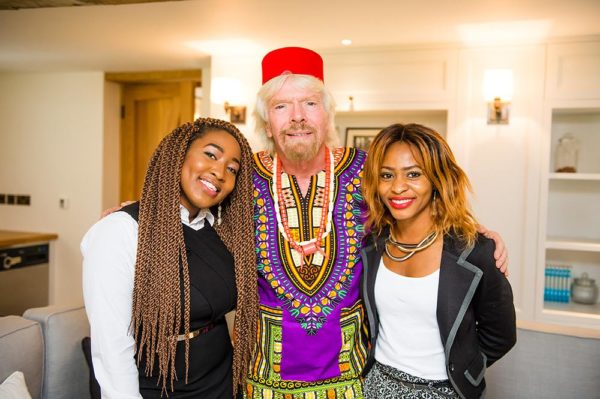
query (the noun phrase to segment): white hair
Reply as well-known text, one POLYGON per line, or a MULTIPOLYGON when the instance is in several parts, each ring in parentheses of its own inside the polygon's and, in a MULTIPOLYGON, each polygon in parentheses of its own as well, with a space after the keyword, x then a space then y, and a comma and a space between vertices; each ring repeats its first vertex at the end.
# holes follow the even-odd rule
POLYGON ((314 91, 320 94, 322 98, 323 105, 328 116, 328 131, 326 137, 326 144, 331 148, 339 146, 339 140, 335 125, 335 102, 331 93, 325 87, 322 81, 317 78, 310 75, 296 74, 284 74, 274 78, 263 84, 258 93, 254 111, 255 129, 256 134, 262 138, 266 150, 272 154, 274 153, 274 143, 272 138, 268 136, 266 130, 268 122, 268 104, 275 94, 283 87, 284 83, 289 82, 295 87, 299 89, 306 89, 314 91))

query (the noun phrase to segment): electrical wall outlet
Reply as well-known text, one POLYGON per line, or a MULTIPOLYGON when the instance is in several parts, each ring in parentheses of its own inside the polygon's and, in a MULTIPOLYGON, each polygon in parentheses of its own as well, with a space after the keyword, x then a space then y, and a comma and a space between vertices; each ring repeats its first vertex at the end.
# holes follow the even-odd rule
POLYGON ((28 195, 19 195, 17 196, 16 197, 16 204, 19 205, 30 205, 30 196, 28 195))
POLYGON ((24 195, 18 194, 20 195, 12 194, 0 194, 0 204, 11 205, 20 205, 29 206, 31 203, 31 196, 29 195, 24 195))
POLYGON ((68 198, 64 198, 64 197, 59 199, 59 208, 64 209, 68 209, 70 204, 69 202, 70 202, 68 198))

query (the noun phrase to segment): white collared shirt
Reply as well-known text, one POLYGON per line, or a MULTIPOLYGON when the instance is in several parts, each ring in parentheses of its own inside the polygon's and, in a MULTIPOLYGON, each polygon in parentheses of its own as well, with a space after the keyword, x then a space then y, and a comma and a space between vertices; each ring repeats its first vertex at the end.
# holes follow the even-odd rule
MULTIPOLYGON (((95 374, 100 386, 103 399, 124 398, 141 398, 139 391, 138 371, 134 357, 136 346, 133 336, 129 330, 132 312, 132 303, 137 245, 138 223, 126 212, 114 212, 95 223, 84 236, 80 246, 83 257, 83 291, 86 310, 90 324, 92 360, 95 374)), ((207 220, 212 226, 215 217, 206 209, 202 209, 193 220, 189 222, 189 211, 180 204, 180 212, 182 223, 195 230, 203 229, 207 220)))

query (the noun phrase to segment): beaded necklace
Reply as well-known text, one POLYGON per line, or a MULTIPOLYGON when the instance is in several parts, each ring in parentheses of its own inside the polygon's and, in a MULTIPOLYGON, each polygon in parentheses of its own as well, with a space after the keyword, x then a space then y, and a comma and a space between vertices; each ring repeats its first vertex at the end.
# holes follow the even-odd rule
POLYGON ((281 175, 283 167, 280 159, 275 154, 273 161, 273 175, 272 190, 274 194, 274 205, 278 228, 289 245, 301 255, 303 259, 307 256, 313 254, 318 251, 325 257, 325 253, 321 248, 321 242, 330 232, 334 201, 334 184, 331 182, 334 171, 334 160, 330 150, 327 148, 325 155, 325 163, 328 167, 325 171, 325 182, 323 204, 318 232, 316 237, 306 241, 296 242, 292 237, 287 218, 286 207, 282 191, 282 180, 281 175), (327 202, 327 207, 324 206, 327 202))

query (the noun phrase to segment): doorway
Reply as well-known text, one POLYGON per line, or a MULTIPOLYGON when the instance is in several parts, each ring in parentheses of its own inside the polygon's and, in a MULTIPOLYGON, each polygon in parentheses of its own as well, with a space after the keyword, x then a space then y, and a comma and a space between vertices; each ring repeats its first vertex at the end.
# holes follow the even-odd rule
POLYGON ((121 201, 130 200, 135 200, 140 198, 148 163, 155 149, 162 139, 175 128, 194 119, 195 89, 201 85, 201 70, 188 70, 182 71, 147 72, 137 73, 106 73, 106 80, 119 83, 121 87, 120 152, 120 191, 119 196, 121 201))

